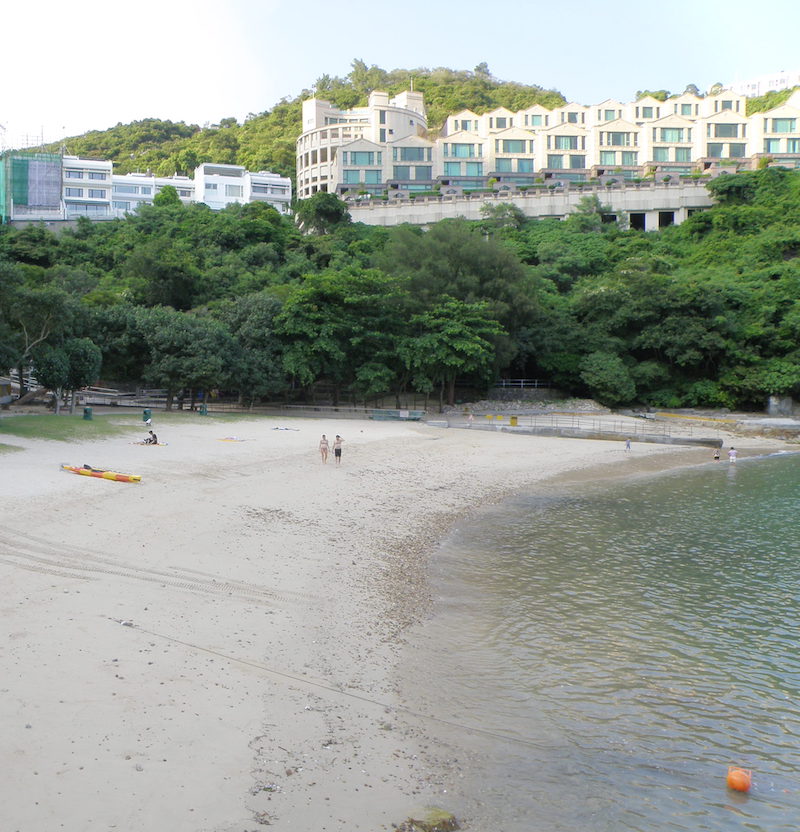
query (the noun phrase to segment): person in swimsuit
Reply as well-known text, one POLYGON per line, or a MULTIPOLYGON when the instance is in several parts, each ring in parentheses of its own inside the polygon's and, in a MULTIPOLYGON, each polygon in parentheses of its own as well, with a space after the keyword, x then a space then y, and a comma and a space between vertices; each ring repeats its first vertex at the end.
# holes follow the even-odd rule
POLYGON ((323 434, 320 441, 319 446, 320 451, 323 464, 326 464, 329 452, 329 443, 325 435, 323 434))
POLYGON ((151 430, 149 433, 148 437, 145 437, 144 444, 153 445, 158 445, 158 440, 156 434, 151 430))
POLYGON ((344 440, 340 435, 336 435, 333 446, 335 461, 338 466, 341 462, 342 444, 344 440))

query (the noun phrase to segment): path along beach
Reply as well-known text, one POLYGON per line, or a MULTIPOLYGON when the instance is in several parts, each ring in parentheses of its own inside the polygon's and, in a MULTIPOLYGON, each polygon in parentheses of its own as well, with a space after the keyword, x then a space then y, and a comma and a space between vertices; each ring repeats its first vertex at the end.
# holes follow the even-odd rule
MULTIPOLYGON (((166 447, 133 445, 143 431, 131 421, 131 435, 74 444, 1 436, 24 450, 2 455, 0 565, 4 633, 0 662, 4 830, 169 830, 173 832, 238 832, 257 829, 369 832, 392 828, 424 806, 442 806, 470 826, 470 797, 458 789, 468 761, 436 738, 436 721, 416 714, 410 685, 396 676, 409 626, 433 613, 425 573, 436 543, 460 516, 537 483, 618 478, 711 461, 710 449, 635 443, 627 454, 623 442, 565 439, 399 423, 265 418, 226 424, 193 416, 158 428, 166 447), (121 483, 64 473, 62 462, 141 474, 142 483, 121 483), (344 436, 342 466, 320 463, 320 434, 344 436)), ((784 443, 730 436, 742 456, 784 443)), ((441 683, 434 667, 420 685, 441 683)))

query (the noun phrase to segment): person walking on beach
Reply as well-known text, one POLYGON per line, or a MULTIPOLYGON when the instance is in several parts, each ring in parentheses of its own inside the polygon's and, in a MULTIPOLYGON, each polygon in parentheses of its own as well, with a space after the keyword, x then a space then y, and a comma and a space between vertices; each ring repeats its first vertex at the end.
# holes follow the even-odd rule
POLYGON ((336 466, 341 464, 342 444, 344 440, 341 436, 337 434, 334 441, 333 446, 336 466))
POLYGON ((631 440, 630 438, 626 438, 625 443, 625 451, 627 452, 631 450, 631 440))
POLYGON ((325 435, 323 434, 320 441, 319 446, 320 451, 323 464, 326 464, 329 452, 329 443, 325 435))
POLYGON ((728 455, 730 463, 736 464, 737 459, 737 453, 736 449, 732 446, 729 451, 728 455))

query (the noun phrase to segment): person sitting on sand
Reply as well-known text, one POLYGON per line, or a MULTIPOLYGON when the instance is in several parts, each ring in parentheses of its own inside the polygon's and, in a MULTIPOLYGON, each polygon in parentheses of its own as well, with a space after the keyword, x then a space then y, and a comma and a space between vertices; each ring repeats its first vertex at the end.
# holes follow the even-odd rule
POLYGON ((152 445, 158 445, 158 439, 155 433, 151 429, 149 432, 149 436, 145 438, 143 444, 152 445))

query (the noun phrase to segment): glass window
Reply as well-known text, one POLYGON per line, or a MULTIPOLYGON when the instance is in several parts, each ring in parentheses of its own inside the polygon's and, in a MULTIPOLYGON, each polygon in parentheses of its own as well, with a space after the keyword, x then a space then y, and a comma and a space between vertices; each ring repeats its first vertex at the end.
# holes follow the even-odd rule
POLYGON ((459 158, 469 158, 475 156, 475 145, 471 144, 462 144, 458 143, 450 145, 451 151, 451 156, 459 158))
POLYGON ((141 193, 144 194, 150 194, 152 189, 150 186, 142 186, 141 189, 141 193))
POLYGON ((612 146, 628 146, 630 143, 629 134, 624 132, 609 132, 605 134, 606 136, 606 144, 612 146))
POLYGON ((483 176, 483 162, 466 162, 466 175, 469 176, 479 177, 483 176))
POLYGON ((604 121, 610 121, 616 119, 616 111, 612 109, 607 109, 603 111, 604 121))
POLYGON ((350 151, 350 165, 374 165, 374 153, 370 151, 350 151))
POLYGON ((554 145, 555 149, 564 150, 571 150, 578 149, 578 136, 554 136, 554 145))
POLYGON ((796 131, 796 118, 777 118, 772 120, 772 132, 777 133, 787 133, 796 131))
POLYGON ((502 153, 526 153, 526 140, 502 140, 502 153))
POLYGON ((139 187, 134 185, 118 184, 113 186, 113 190, 115 193, 130 194, 139 194, 139 187))
POLYGON ((91 187, 88 191, 88 195, 90 198, 105 199, 107 194, 106 189, 91 189, 91 187))
POLYGON ((675 162, 691 162, 691 148, 675 148, 675 162))
POLYGON ((418 165, 414 167, 414 176, 415 180, 432 180, 432 166, 418 165))
POLYGON ((216 191, 218 188, 218 184, 216 183, 206 183, 205 188, 206 191, 216 191))
MULTIPOLYGON (((188 189, 178 189, 177 193, 179 197, 190 198, 192 195, 192 191, 188 189)), ((149 188, 148 191, 149 193, 149 188)))
POLYGON ((497 158, 495 168, 499 172, 512 172, 512 160, 509 158, 497 158))
POLYGON ((652 105, 647 107, 642 107, 642 118, 653 118, 653 109, 652 105))
POLYGON ((521 173, 532 173, 534 169, 532 159, 517 159, 517 171, 521 173))
POLYGON ((721 110, 732 110, 733 108, 733 104, 732 100, 724 100, 722 101, 721 102, 721 110))
POLYGON ((563 156, 561 155, 548 154, 547 161, 547 167, 550 169, 563 169, 563 156))
POLYGON ((653 149, 653 157, 654 161, 659 162, 664 162, 669 161, 669 149, 662 147, 657 147, 653 149))
POLYGON ((84 176, 82 171, 72 170, 65 170, 65 178, 70 179, 80 179, 84 176))
POLYGON ((684 141, 684 132, 682 128, 661 128, 661 136, 660 141, 663 142, 678 143, 684 141))
POLYGON ((116 209, 124 210, 126 211, 130 210, 131 203, 127 201, 113 201, 112 205, 116 209))
POLYGON ((386 142, 386 129, 384 128, 380 128, 379 133, 379 141, 382 143, 386 142))
POLYGON ((243 193, 243 186, 237 185, 225 184, 225 197, 242 197, 243 193))
POLYGON ((735 124, 714 124, 714 137, 719 138, 734 138, 739 136, 738 129, 739 125, 735 124))
POLYGON ((425 152, 426 148, 422 147, 399 147, 401 161, 425 161, 425 152))
POLYGON ((568 123, 578 123, 579 121, 577 112, 568 112, 566 120, 568 123))
POLYGON ((89 172, 89 179, 94 180, 107 180, 107 174, 100 172, 89 172))
POLYGON ((361 170, 344 170, 343 173, 343 183, 348 184, 358 184, 360 181, 361 170))
POLYGON ((386 124, 386 111, 380 109, 379 114, 379 124, 386 124))
POLYGON ((508 119, 505 117, 497 117, 495 120, 495 125, 497 128, 504 129, 508 126, 508 119))
POLYGON ((633 166, 637 165, 637 155, 638 155, 636 151, 621 151, 622 158, 622 162, 621 162, 623 166, 633 166))
POLYGON ((444 162, 444 176, 461 176, 461 162, 444 162))
POLYGON ((530 126, 542 126, 542 116, 535 114, 529 116, 530 122, 530 126))
POLYGON ((764 152, 769 153, 779 153, 780 149, 781 139, 765 139, 764 146, 764 152))
POLYGON ((577 155, 571 154, 569 157, 569 167, 572 169, 583 169, 586 167, 585 162, 585 155, 577 155))
POLYGON ((374 170, 364 170, 364 180, 366 184, 379 184, 381 181, 381 171, 376 169, 374 170))
POLYGON ((692 116, 692 104, 688 103, 682 103, 680 106, 680 114, 684 116, 692 116))
POLYGON ((787 144, 786 153, 796 153, 800 152, 800 139, 794 138, 789 138, 787 140, 787 144))
POLYGON ((709 143, 707 146, 707 151, 706 155, 711 158, 721 158, 723 145, 720 143, 709 143))
POLYGON ((68 197, 83 197, 83 188, 67 187, 65 190, 65 195, 68 197))
POLYGON ((411 167, 407 165, 393 165, 393 179, 407 180, 411 180, 411 167))
POLYGON ((729 146, 729 158, 743 158, 746 154, 746 144, 742 143, 731 143, 729 146))
POLYGON ((616 164, 616 151, 600 151, 600 164, 606 166, 612 166, 616 164))

